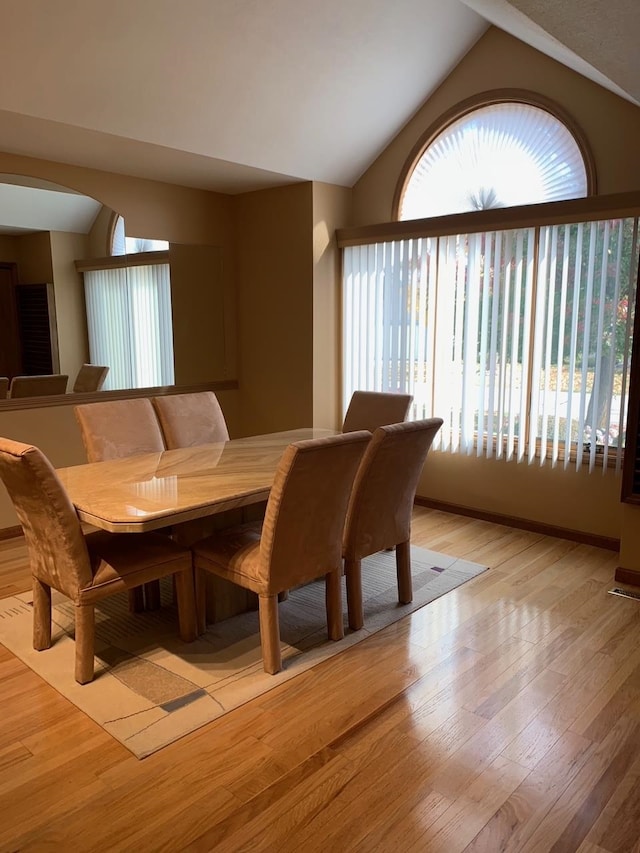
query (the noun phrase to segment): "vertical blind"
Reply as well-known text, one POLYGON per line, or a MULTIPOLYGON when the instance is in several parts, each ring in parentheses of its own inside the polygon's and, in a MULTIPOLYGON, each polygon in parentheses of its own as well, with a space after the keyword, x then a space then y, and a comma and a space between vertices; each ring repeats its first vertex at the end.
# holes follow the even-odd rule
POLYGON ((169 264, 146 265, 92 270, 84 272, 84 277, 90 356, 93 363, 104 364, 111 367, 104 388, 117 389, 169 385, 174 383, 174 363, 169 264))
POLYGON ((634 303, 638 262, 638 219, 629 218, 479 233, 408 239, 345 248, 343 260, 343 375, 344 409, 354 389, 413 393, 412 418, 439 416, 445 420, 437 442, 442 450, 499 458, 582 465, 586 452, 590 471, 599 455, 606 464, 612 454, 620 466, 624 440, 631 340, 631 307, 634 303))

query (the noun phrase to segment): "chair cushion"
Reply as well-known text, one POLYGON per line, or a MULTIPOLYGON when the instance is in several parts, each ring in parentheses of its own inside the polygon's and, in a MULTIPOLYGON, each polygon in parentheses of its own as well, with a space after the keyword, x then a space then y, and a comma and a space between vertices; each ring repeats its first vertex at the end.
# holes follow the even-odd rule
POLYGON ((212 571, 218 575, 256 592, 267 592, 267 585, 260 577, 260 544, 261 526, 259 522, 241 525, 223 530, 197 543, 193 548, 194 567, 212 571))
POLYGON ((175 572, 191 570, 191 555, 189 550, 177 544, 166 536, 154 533, 127 534, 112 534, 102 531, 98 531, 85 537, 90 559, 93 578, 91 585, 80 590, 79 599, 86 603, 111 594, 118 588, 130 588, 175 572))

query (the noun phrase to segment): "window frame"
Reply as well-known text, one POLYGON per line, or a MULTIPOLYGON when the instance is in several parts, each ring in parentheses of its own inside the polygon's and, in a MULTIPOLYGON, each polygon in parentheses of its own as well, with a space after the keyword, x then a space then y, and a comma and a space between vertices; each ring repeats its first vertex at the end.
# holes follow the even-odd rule
MULTIPOLYGON (((555 225, 571 224, 577 221, 587 222, 605 219, 634 218, 640 216, 640 192, 629 192, 606 196, 598 196, 517 207, 506 207, 419 220, 402 220, 352 228, 338 229, 336 233, 338 248, 343 249, 349 247, 420 238, 441 237, 462 233, 467 234, 529 227, 538 228, 555 225)), ((607 467, 619 467, 619 461, 608 454, 606 462, 607 467)), ((578 460, 577 448, 573 444, 568 454, 570 461, 578 460)), ((602 467, 604 462, 602 454, 596 451, 595 466, 602 467)), ((340 398, 344 397, 344 374, 341 368, 340 383, 340 398)), ((629 380, 629 399, 626 415, 630 411, 633 380, 629 380)), ((536 441, 535 451, 532 458, 540 459, 540 442, 536 441)), ((341 264, 340 277, 342 282, 344 275, 344 252, 341 252, 341 264)), ((585 449, 579 458, 585 462, 589 457, 590 451, 585 449)), ((341 329, 345 325, 341 308, 341 329)), ((478 447, 478 437, 476 433, 474 448, 478 447)), ((558 461, 567 457, 563 454, 558 461)))
MULTIPOLYGON (((102 270, 121 270, 125 272, 140 267, 166 265, 169 271, 169 288, 170 286, 170 250, 162 250, 158 251, 149 251, 132 254, 112 255, 101 258, 75 260, 75 267, 78 273, 82 274, 84 283, 84 273, 102 270)), ((175 358, 173 352, 173 316, 170 292, 169 297, 169 314, 171 325, 171 331, 170 342, 172 350, 173 376, 171 380, 158 387, 168 387, 175 384, 175 358)), ((124 390, 119 388, 110 390, 124 390)), ((144 385, 138 387, 150 387, 144 385)))
POLYGON ((126 228, 124 216, 112 210, 112 213, 107 230, 106 241, 106 253, 107 257, 120 258, 127 256, 139 255, 151 253, 168 252, 170 248, 170 241, 157 238, 133 238, 166 243, 166 246, 140 250, 136 252, 127 252, 126 241, 131 238, 126 234, 126 228), (114 253, 113 249, 116 231, 120 223, 122 226, 123 238, 125 251, 121 253, 114 253))

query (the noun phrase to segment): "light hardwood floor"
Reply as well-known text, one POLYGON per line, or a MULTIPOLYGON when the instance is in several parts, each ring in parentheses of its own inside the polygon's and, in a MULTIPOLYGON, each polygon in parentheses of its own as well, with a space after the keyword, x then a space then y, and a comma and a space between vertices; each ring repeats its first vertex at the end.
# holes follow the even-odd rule
MULTIPOLYGON (((415 543, 490 565, 490 571, 353 648, 140 762, 0 646, 0 850, 83 850, 347 851, 520 851, 598 851, 640 851, 640 602, 608 595, 618 555, 600 549, 418 507, 413 518, 415 543)), ((0 542, 0 589, 5 596, 28 585, 23 546, 0 542)))

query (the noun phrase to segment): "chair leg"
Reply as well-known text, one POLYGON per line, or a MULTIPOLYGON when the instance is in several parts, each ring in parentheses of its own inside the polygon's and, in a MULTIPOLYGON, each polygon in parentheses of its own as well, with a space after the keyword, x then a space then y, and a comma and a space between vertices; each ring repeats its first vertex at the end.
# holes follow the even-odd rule
POLYGON ((410 553, 410 541, 409 540, 397 544, 396 549, 396 562, 398 589, 398 599, 401 604, 407 604, 413 601, 410 553))
POLYGON ((191 569, 175 573, 178 614, 181 639, 185 642, 190 642, 194 641, 198 633, 194 588, 193 573, 191 569))
POLYGON ((92 681, 94 673, 95 614, 93 605, 75 605, 75 678, 81 685, 92 681))
POLYGON ((362 628, 364 619, 362 596, 361 565, 361 561, 345 559, 345 563, 344 567, 346 576, 347 592, 348 617, 349 627, 353 630, 358 630, 362 628))
POLYGON ((278 599, 277 595, 259 595, 259 613, 260 629, 263 663, 265 672, 272 674, 279 672, 282 668, 279 627, 278 604, 278 599))
MULTIPOLYGON (((206 595, 206 570, 199 568, 194 568, 195 596, 197 633, 200 635, 204 634, 206 630, 206 610, 207 606, 206 595)), ((176 592, 177 590, 177 580, 176 582, 176 592)))
POLYGON ((327 616, 328 634, 331 640, 341 640, 344 636, 344 630, 342 604, 341 571, 337 570, 326 574, 325 579, 326 612, 327 616))
POLYGON ((130 612, 135 613, 144 612, 144 598, 143 587, 136 587, 128 590, 129 602, 129 608, 130 612))
POLYGON ((158 579, 144 584, 144 601, 145 609, 151 611, 160 609, 161 603, 160 583, 158 579))
POLYGON ((37 650, 45 650, 50 648, 51 644, 51 588, 34 576, 32 578, 33 600, 33 647, 37 650))

